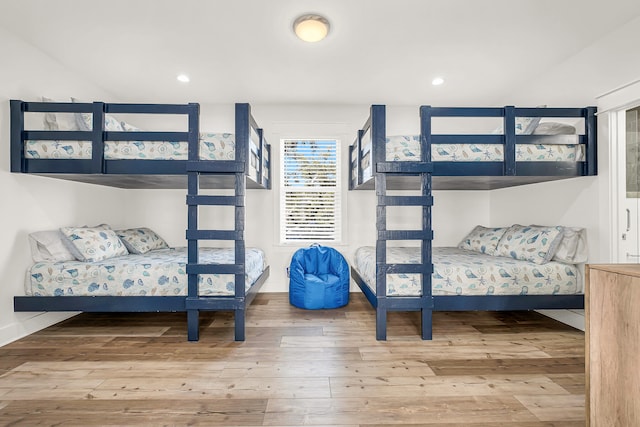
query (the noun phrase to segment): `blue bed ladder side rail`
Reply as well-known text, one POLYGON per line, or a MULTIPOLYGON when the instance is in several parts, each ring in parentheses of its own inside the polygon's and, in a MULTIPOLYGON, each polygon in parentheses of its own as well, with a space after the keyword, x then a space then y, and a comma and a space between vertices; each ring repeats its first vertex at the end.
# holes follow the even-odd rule
MULTIPOLYGON (((433 202, 431 191, 432 171, 430 141, 426 136, 421 137, 421 158, 419 162, 387 162, 385 151, 386 126, 385 121, 385 106, 374 104, 371 108, 371 132, 377 204, 376 213, 377 238, 376 243, 376 340, 386 340, 387 311, 421 311, 421 339, 432 339, 432 317, 433 301, 431 293, 432 257, 432 242, 433 236, 431 214, 433 202), (387 208, 391 206, 416 206, 421 208, 422 218, 420 228, 416 230, 387 230, 387 208), (416 264, 390 264, 387 259, 387 242, 395 240, 410 241, 418 241, 421 249, 421 261, 416 264), (387 274, 420 274, 422 291, 420 296, 387 296, 387 274), (387 195, 387 177, 393 174, 398 174, 414 176, 420 180, 420 192, 416 195, 387 195)), ((423 108, 420 114, 428 114, 428 110, 423 108)), ((423 129, 422 136, 431 134, 423 129)), ((423 125, 431 122, 422 120, 423 125)))
POLYGON ((245 340, 245 253, 244 231, 245 227, 245 195, 248 154, 248 142, 250 127, 250 106, 246 104, 235 104, 236 122, 235 136, 236 140, 235 160, 220 162, 199 159, 198 120, 198 113, 189 116, 189 159, 187 163, 188 192, 187 196, 188 214, 188 228, 186 232, 188 248, 188 295, 186 303, 188 326, 188 340, 193 341, 199 340, 199 310, 234 310, 235 334, 235 341, 245 340), (199 206, 228 206, 234 208, 234 230, 219 229, 205 230, 199 228, 198 215, 199 206), (209 264, 199 263, 199 244, 200 240, 232 241, 234 245, 235 262, 231 264, 209 264), (234 286, 235 292, 233 296, 211 297, 199 295, 198 283, 200 274, 217 274, 234 275, 234 286), (199 180, 202 175, 222 173, 234 175, 234 195, 204 195, 199 193, 200 187, 199 180))

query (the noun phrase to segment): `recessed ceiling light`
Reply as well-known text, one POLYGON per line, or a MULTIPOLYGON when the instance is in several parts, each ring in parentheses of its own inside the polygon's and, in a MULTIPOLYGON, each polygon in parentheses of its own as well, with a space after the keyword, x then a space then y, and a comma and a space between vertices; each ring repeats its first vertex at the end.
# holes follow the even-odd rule
POLYGON ((298 38, 306 42, 317 42, 323 40, 328 34, 330 26, 328 20, 322 16, 315 14, 305 14, 296 19, 293 24, 293 29, 298 38))
POLYGON ((177 76, 177 80, 183 83, 188 83, 190 80, 189 76, 185 74, 180 74, 177 76))
POLYGON ((432 80, 432 85, 436 86, 441 85, 444 83, 444 79, 440 77, 437 77, 432 80))

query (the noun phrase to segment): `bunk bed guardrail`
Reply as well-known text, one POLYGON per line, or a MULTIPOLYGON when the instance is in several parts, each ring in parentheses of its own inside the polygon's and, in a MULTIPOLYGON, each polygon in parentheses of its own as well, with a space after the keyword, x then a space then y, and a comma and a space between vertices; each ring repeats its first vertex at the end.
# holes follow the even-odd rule
MULTIPOLYGON (((73 176, 81 180, 83 175, 187 175, 187 162, 196 160, 199 152, 197 120, 201 109, 198 103, 180 104, 131 104, 95 102, 91 103, 71 102, 27 102, 19 100, 11 100, 11 172, 39 174, 64 177, 73 176), (188 158, 181 160, 109 159, 105 158, 105 143, 109 141, 176 142, 189 142, 188 158), (187 116, 188 129, 184 131, 119 131, 105 130, 105 116, 113 114, 178 115, 187 116), (29 158, 25 152, 25 142, 30 141, 91 141, 91 158, 29 158), (31 113, 91 114, 92 130, 33 130, 25 128, 25 115, 31 113)), ((249 104, 240 103, 236 105, 235 160, 208 160, 208 168, 219 173, 232 173, 241 168, 257 188, 271 189, 270 146, 266 141, 262 130, 257 124, 251 113, 249 104)))

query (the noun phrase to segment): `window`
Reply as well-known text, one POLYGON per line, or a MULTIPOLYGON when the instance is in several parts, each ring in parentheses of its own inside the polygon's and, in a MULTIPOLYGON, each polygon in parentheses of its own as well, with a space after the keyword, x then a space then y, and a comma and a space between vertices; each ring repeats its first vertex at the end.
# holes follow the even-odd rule
POLYGON ((280 239, 282 243, 291 242, 314 242, 341 241, 341 222, 339 145, 337 140, 313 139, 315 140, 286 139, 281 142, 281 156, 282 160, 280 198, 280 239))

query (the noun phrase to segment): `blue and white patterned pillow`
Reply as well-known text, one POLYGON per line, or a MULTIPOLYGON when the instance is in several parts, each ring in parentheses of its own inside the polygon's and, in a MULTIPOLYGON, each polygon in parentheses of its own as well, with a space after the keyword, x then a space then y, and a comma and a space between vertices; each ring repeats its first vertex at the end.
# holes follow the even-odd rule
POLYGON ((144 228, 135 228, 115 231, 130 253, 137 254, 143 254, 156 249, 163 249, 169 247, 165 240, 163 239, 153 231, 151 229, 142 227, 144 228))
POLYGON ((552 227, 540 226, 524 226, 515 224, 508 228, 498 244, 495 255, 509 257, 516 259, 529 261, 538 264, 543 264, 549 262, 554 255, 563 237, 563 228, 559 226, 552 227))
POLYGON ((115 232, 110 229, 108 225, 103 225, 95 227, 64 227, 59 229, 65 238, 65 242, 72 253, 80 261, 89 262, 93 262, 128 254, 126 247, 115 232))
POLYGON ((458 246, 458 248, 483 253, 493 256, 500 240, 507 230, 507 227, 489 228, 478 225, 462 240, 458 246))

